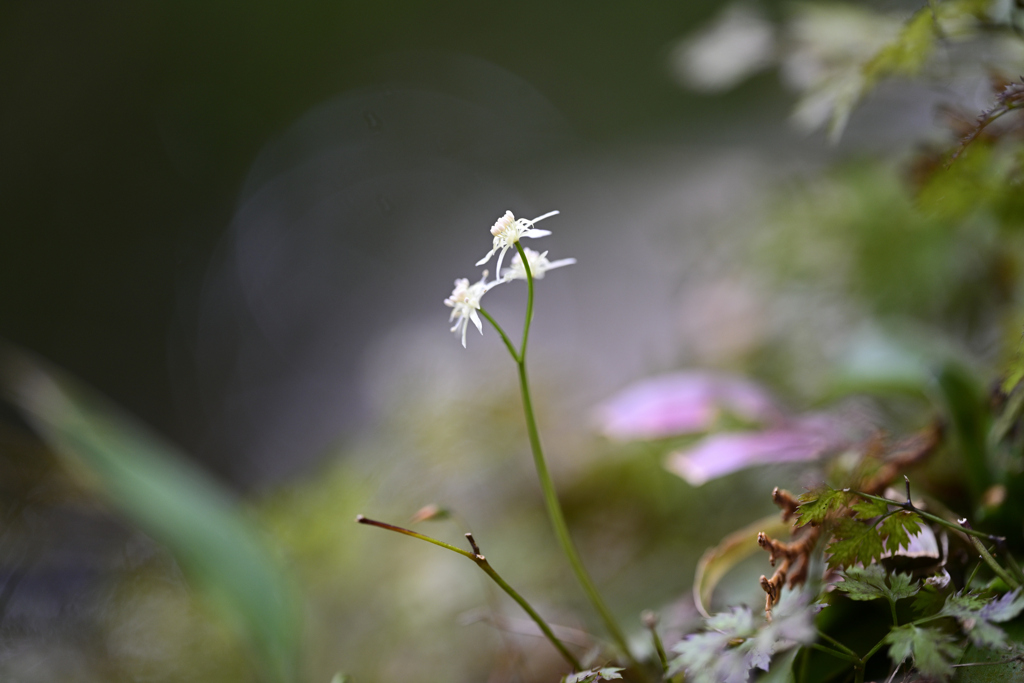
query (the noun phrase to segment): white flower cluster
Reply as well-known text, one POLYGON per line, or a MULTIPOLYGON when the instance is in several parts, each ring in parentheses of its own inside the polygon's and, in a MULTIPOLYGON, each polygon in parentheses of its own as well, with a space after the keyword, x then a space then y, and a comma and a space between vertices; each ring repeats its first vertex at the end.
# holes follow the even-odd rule
POLYGON ((449 319, 455 323, 450 330, 461 336, 462 345, 466 347, 466 333, 470 320, 482 334, 482 324, 478 314, 482 295, 499 284, 517 279, 527 279, 527 264, 533 279, 542 279, 548 270, 576 263, 574 258, 562 259, 552 262, 547 258, 547 251, 540 253, 528 248, 523 248, 527 261, 525 265, 518 252, 512 257, 511 266, 502 270, 502 262, 507 251, 514 248, 522 237, 537 238, 551 235, 550 231, 535 228, 533 224, 560 213, 553 211, 531 220, 515 218, 511 211, 507 211, 494 223, 490 231, 493 237, 492 250, 475 265, 485 265, 496 252, 500 251, 497 262, 498 278, 487 283, 488 271, 484 270, 482 278, 472 285, 467 278, 457 279, 451 295, 443 303, 453 309, 449 319))

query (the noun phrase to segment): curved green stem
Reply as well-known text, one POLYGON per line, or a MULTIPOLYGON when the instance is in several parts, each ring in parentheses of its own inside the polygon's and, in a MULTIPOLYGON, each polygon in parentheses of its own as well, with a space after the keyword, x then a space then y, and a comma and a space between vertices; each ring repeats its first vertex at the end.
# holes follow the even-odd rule
POLYGON ((884 639, 881 640, 862 657, 861 661, 866 664, 867 662, 885 643, 884 639))
POLYGON ((499 334, 513 358, 518 364, 520 360, 520 357, 510 339, 501 327, 487 311, 482 308, 478 308, 479 312, 487 319, 499 334))
POLYGON ((528 295, 522 342, 518 353, 508 336, 496 321, 481 307, 480 312, 498 332, 517 365, 523 406, 529 441, 545 502, 546 508, 557 538, 582 588, 601 618, 612 639, 634 666, 639 666, 629 649, 624 635, 586 570, 572 540, 544 457, 534 413, 525 364, 527 347, 533 314, 534 292, 534 281, 528 258, 518 241, 515 245, 527 275, 528 295))
POLYGON ((1007 550, 1002 554, 1011 572, 1018 581, 1024 583, 1024 572, 1010 552, 1007 550))
POLYGON ((525 364, 521 359, 518 365, 520 385, 529 440, 549 517, 556 536, 582 588, 602 619, 610 635, 626 656, 632 659, 625 637, 590 577, 571 538, 567 524, 545 461, 534 414, 525 364))
POLYGON ((534 281, 528 258, 525 253, 521 244, 517 241, 515 245, 523 264, 527 276, 528 294, 527 305, 523 335, 519 356, 516 362, 525 363, 527 344, 533 313, 534 291, 534 281))
POLYGON ((667 672, 669 668, 666 652, 661 638, 657 629, 659 619, 655 613, 646 610, 642 615, 642 619, 650 632, 653 643, 661 665, 663 674, 667 672))
POLYGON ((834 638, 819 629, 817 631, 817 635, 828 642, 836 648, 855 658, 860 661, 859 657, 853 650, 834 638))
POLYGON ((465 535, 473 547, 473 553, 409 529, 370 519, 358 514, 355 520, 359 523, 374 526, 422 540, 454 552, 471 560, 483 571, 504 591, 523 608, 547 638, 563 657, 577 672, 584 669, 579 661, 554 634, 549 626, 523 597, 516 591, 494 570, 486 559, 479 551, 471 533, 465 535))
POLYGON ((970 536, 970 541, 975 549, 997 577, 1012 589, 1018 589, 1021 584, 1013 577, 999 564, 980 540, 974 536, 970 536))
POLYGON ((832 656, 852 663, 856 665, 861 665, 860 659, 855 656, 852 656, 841 651, 815 643, 811 643, 808 647, 823 652, 832 656))
POLYGON ((517 362, 521 393, 529 441, 548 514, 556 536, 581 586, 602 620, 613 640, 632 664, 637 665, 627 644, 626 638, 593 582, 584 565, 573 542, 545 460, 534 413, 525 363, 528 338, 533 312, 534 282, 528 259, 521 245, 517 241, 516 246, 527 275, 528 297, 522 344, 518 355, 517 362))

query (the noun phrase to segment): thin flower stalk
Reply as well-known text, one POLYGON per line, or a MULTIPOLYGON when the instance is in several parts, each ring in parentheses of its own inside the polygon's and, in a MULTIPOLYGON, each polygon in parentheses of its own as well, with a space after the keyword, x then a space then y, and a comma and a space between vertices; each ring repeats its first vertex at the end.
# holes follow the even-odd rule
POLYGON ((526 256, 521 245, 516 241, 515 246, 519 252, 527 275, 528 293, 527 308, 522 342, 518 355, 511 353, 517 364, 524 412, 530 445, 545 501, 547 511, 557 538, 582 588, 600 616, 615 643, 630 660, 635 662, 620 627, 598 591, 585 567, 573 542, 545 460, 533 408, 526 367, 526 351, 533 311, 534 279, 526 256))
POLYGON ((367 518, 358 514, 356 519, 358 523, 377 527, 412 537, 441 547, 470 559, 496 583, 499 587, 523 608, 565 660, 577 671, 584 669, 580 662, 555 635, 550 627, 531 605, 493 569, 483 554, 482 555, 471 533, 465 534, 473 549, 471 553, 460 548, 409 529, 367 518))

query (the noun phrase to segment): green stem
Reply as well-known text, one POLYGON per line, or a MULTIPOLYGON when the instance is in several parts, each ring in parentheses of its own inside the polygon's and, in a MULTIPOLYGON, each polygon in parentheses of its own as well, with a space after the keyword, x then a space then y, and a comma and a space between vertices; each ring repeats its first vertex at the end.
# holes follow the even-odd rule
POLYGON ((1012 589, 1020 588, 1020 583, 1007 572, 994 558, 985 546, 978 538, 971 536, 969 540, 985 562, 996 575, 999 578, 1012 589))
POLYGON ((549 626, 523 597, 516 591, 494 570, 486 559, 479 551, 471 533, 466 535, 474 549, 473 553, 436 539, 405 528, 374 520, 358 515, 356 521, 362 524, 374 526, 416 538, 449 550, 470 559, 482 570, 504 591, 526 611, 547 638, 563 657, 577 672, 584 669, 579 661, 554 634, 549 626))
POLYGON ((817 633, 819 637, 828 642, 836 648, 855 658, 860 661, 859 656, 850 648, 821 630, 818 630, 817 633))
POLYGON ((501 327, 492 316, 482 308, 478 308, 479 312, 487 319, 499 334, 513 358, 517 363, 520 361, 520 357, 510 339, 501 327))
POLYGON ((821 645, 817 643, 811 643, 810 648, 823 652, 832 656, 855 664, 856 665, 860 665, 860 659, 854 656, 849 655, 841 651, 821 645))
POLYGON ((641 616, 642 620, 649 630, 652 637, 652 641, 662 667, 662 673, 667 672, 669 667, 667 659, 667 655, 661 638, 657 630, 658 622, 658 616, 654 613, 646 610, 641 616))
POLYGON ((531 321, 533 315, 534 281, 528 258, 518 241, 515 246, 520 256, 527 276, 528 296, 522 343, 517 360, 522 401, 529 441, 548 514, 556 536, 581 586, 602 620, 612 639, 634 666, 639 666, 628 647, 626 639, 610 610, 605 603, 584 566, 572 539, 552 480, 545 461, 533 408, 526 368, 526 353, 531 321))
POLYGON ((525 361, 528 338, 533 314, 534 290, 534 281, 528 259, 521 244, 517 241, 515 245, 523 264, 527 276, 528 294, 526 314, 521 347, 518 362, 524 363, 525 361))
POLYGON ((525 365, 521 360, 518 364, 521 392, 529 440, 549 517, 556 536, 582 588, 602 619, 612 638, 627 657, 633 659, 622 632, 585 568, 573 542, 544 457, 534 414, 525 365))
POLYGON ((911 622, 910 621, 910 625, 916 626, 933 621, 946 618, 952 618, 951 615, 945 614, 934 614, 928 616, 922 617, 911 622))
POLYGON ((869 660, 885 643, 884 639, 878 642, 871 650, 860 659, 865 665, 869 660))
POLYGON ((982 564, 982 562, 978 562, 974 567, 970 574, 963 584, 966 589, 970 589, 974 579, 982 564))
POLYGON ((1005 551, 1003 555, 1012 573, 1019 582, 1024 583, 1024 572, 1010 552, 1004 549, 1005 551))
POLYGON ((911 505, 882 497, 858 491, 852 491, 854 494, 867 499, 886 503, 890 505, 896 506, 915 513, 923 518, 950 529, 978 538, 995 542, 1006 540, 1001 537, 996 536, 975 530, 971 528, 967 528, 930 513, 921 510, 911 505))

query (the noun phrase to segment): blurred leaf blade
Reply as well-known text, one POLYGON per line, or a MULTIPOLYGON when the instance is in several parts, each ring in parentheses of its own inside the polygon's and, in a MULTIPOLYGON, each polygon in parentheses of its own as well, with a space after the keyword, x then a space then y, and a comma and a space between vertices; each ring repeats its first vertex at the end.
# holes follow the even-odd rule
POLYGON ((791 529, 791 524, 782 521, 779 514, 773 514, 756 521, 730 534, 716 546, 707 550, 699 560, 693 584, 693 598, 698 611, 707 618, 710 614, 711 601, 716 586, 731 569, 748 557, 762 550, 757 542, 758 534, 762 532, 774 537, 781 536, 791 529))
POLYGON ((248 642, 263 679, 282 683, 297 680, 300 628, 297 594, 253 525, 245 517, 235 500, 176 450, 88 389, 49 371, 25 357, 11 354, 4 378, 5 387, 14 403, 67 465, 132 522, 170 550, 192 584, 203 594, 248 642))

